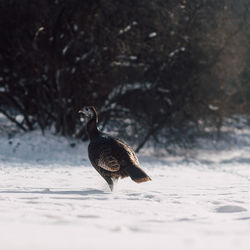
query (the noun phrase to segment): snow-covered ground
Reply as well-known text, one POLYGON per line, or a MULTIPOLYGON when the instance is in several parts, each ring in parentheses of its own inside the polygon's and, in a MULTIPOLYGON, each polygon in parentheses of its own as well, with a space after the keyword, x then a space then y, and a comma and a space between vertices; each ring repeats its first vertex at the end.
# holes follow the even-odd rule
POLYGON ((0 250, 62 250, 143 249, 188 249, 249 250, 250 240, 250 147, 247 146, 218 151, 212 150, 198 150, 190 152, 189 156, 167 157, 153 157, 145 152, 139 155, 139 159, 143 168, 152 178, 152 182, 137 184, 128 179, 119 181, 115 192, 111 193, 106 184, 91 166, 87 156, 87 145, 79 141, 70 141, 62 137, 57 137, 48 133, 43 136, 37 131, 26 134, 18 134, 11 138, 3 134, 0 137, 0 250))

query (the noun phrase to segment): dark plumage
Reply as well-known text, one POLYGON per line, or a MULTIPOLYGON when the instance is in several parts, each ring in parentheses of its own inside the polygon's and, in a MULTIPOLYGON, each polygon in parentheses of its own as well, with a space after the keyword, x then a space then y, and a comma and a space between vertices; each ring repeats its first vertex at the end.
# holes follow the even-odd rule
POLYGON ((133 150, 125 143, 119 139, 113 137, 98 130, 97 125, 98 121, 97 112, 93 106, 88 106, 90 107, 85 107, 78 112, 84 114, 88 118, 87 129, 90 141, 88 148, 89 159, 94 167, 99 173, 107 182, 111 190, 113 190, 114 182, 120 178, 122 178, 130 176, 133 181, 139 183, 151 180, 151 178, 140 168, 138 160, 133 150))

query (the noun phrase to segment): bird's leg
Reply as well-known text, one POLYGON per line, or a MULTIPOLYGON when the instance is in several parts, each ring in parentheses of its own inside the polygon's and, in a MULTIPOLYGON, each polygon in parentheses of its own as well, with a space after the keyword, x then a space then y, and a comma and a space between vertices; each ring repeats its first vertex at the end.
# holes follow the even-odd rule
POLYGON ((109 186, 111 191, 113 191, 114 187, 114 184, 117 183, 117 182, 119 178, 119 174, 117 173, 111 173, 99 167, 98 171, 103 178, 105 179, 109 186))
POLYGON ((112 180, 114 185, 118 182, 119 176, 114 176, 116 177, 112 177, 112 180))
POLYGON ((112 179, 110 178, 112 177, 107 176, 103 176, 104 180, 105 179, 109 186, 111 191, 113 191, 114 184, 112 179))
POLYGON ((117 177, 112 177, 113 185, 113 190, 114 192, 114 188, 115 190, 119 179, 119 175, 118 177, 116 176, 117 177))

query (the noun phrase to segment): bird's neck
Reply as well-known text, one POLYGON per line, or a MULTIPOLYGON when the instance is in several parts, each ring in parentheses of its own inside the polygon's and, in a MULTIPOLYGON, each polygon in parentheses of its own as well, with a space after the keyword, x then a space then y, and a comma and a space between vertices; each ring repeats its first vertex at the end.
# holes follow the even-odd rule
POLYGON ((97 127, 97 117, 96 115, 90 119, 87 124, 87 130, 90 140, 91 140, 97 136, 98 136, 100 132, 97 127))

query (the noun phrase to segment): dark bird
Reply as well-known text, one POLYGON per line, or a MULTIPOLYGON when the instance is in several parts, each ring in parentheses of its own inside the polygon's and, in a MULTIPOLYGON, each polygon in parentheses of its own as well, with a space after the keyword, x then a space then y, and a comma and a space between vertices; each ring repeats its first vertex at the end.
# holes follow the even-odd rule
POLYGON ((152 179, 140 168, 139 162, 134 152, 128 145, 118 138, 115 138, 107 134, 102 132, 97 128, 98 118, 96 110, 93 106, 87 106, 78 112, 81 113, 88 118, 87 126, 86 126, 90 141, 88 148, 88 152, 89 158, 92 164, 101 176, 105 179, 109 186, 112 192, 114 187, 114 183, 120 178, 124 178, 129 176, 132 180, 138 183, 145 182, 152 179))

